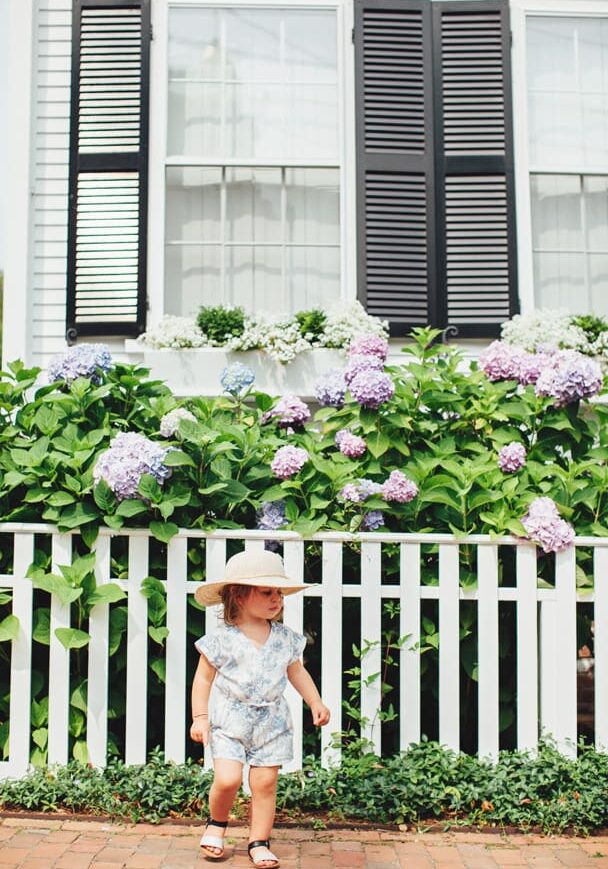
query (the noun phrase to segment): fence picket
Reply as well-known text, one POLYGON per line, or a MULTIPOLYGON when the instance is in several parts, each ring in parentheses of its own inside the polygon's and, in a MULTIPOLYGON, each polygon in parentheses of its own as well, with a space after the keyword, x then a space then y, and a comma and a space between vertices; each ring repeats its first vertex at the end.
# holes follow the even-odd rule
POLYGON ((363 721, 361 736, 371 742, 377 755, 381 754, 381 724, 378 714, 381 704, 381 669, 382 651, 381 618, 382 601, 381 594, 381 544, 363 543, 361 547, 361 645, 362 652, 367 647, 368 651, 361 656, 361 703, 360 708, 363 721))
MULTIPOLYGON (((61 644, 56 635, 57 628, 70 628, 70 605, 61 603, 55 596, 51 596, 50 611, 49 681, 48 738, 48 764, 67 764, 68 758, 70 679, 70 652, 61 644)), ((52 534, 52 571, 58 573, 60 564, 72 564, 72 539, 70 535, 52 534)))
POLYGON ((332 745, 332 733, 341 731, 342 704, 342 543, 324 541, 322 553, 322 645, 321 660, 322 664, 321 691, 324 701, 330 710, 331 720, 329 725, 321 729, 322 764, 327 765, 338 764, 340 760, 340 749, 332 745))
POLYGON ((561 703, 560 676, 556 668, 556 663, 559 658, 558 648, 560 641, 557 625, 557 602, 553 600, 544 600, 539 603, 539 626, 540 634, 539 638, 540 702, 540 729, 541 735, 551 737, 557 734, 558 726, 559 707, 561 703))
MULTIPOLYGON (((88 665, 87 720, 87 746, 90 762, 98 768, 106 765, 107 748, 108 693, 109 683, 109 604, 97 604, 92 608, 89 618, 89 635, 90 633, 88 665)), ((97 558, 95 573, 97 585, 108 583, 110 576, 110 537, 99 536, 94 544, 97 558)))
POLYGON ((420 654, 419 650, 421 622, 420 587, 420 543, 407 544, 401 543, 400 551, 400 635, 406 639, 400 653, 400 749, 405 750, 410 743, 420 742, 420 654))
POLYGON ((499 741, 499 620, 498 597, 498 549, 496 545, 478 547, 477 563, 478 581, 478 651, 477 655, 478 667, 478 753, 480 757, 494 760, 498 757, 499 741))
POLYGON ((516 550, 517 591, 518 591, 516 624, 517 636, 517 747, 521 750, 534 749, 538 740, 538 698, 537 691, 538 669, 537 589, 537 573, 536 548, 530 544, 520 544, 516 550))
POLYGON ((458 545, 443 544, 439 546, 439 684, 439 742, 457 751, 460 747, 460 670, 459 637, 460 628, 459 617, 459 549, 458 545))
POLYGON ((147 725, 148 702, 147 698, 148 676, 148 614, 147 601, 141 591, 143 579, 148 575, 149 549, 147 537, 131 537, 129 541, 127 650, 125 763, 130 764, 144 764, 146 759, 147 725))
MULTIPOLYGON (((205 573, 207 581, 213 581, 218 579, 222 576, 226 562, 226 538, 217 538, 206 540, 205 565, 205 573)), ((216 632, 219 626, 218 616, 220 609, 219 605, 205 608, 205 634, 212 634, 216 632)), ((204 765, 208 769, 213 767, 211 753, 205 749, 204 754, 204 765)))
POLYGON ((560 684, 560 699, 556 735, 558 749, 565 755, 575 757, 577 737, 577 683, 576 676, 577 642, 576 561, 576 555, 574 546, 556 554, 556 576, 555 581, 557 597, 557 628, 559 640, 557 651, 558 655, 556 670, 559 674, 560 684))
POLYGON ((165 758, 181 764, 185 759, 186 699, 186 647, 185 643, 187 636, 187 550, 188 540, 184 537, 175 537, 169 541, 167 549, 167 622, 165 700, 165 758))
POLYGON ((12 642, 10 689, 10 708, 11 722, 9 759, 12 775, 19 776, 26 774, 29 762, 31 736, 30 731, 32 642, 32 615, 33 587, 31 582, 26 576, 27 569, 33 561, 34 553, 34 534, 15 534, 13 568, 14 577, 12 614, 19 619, 19 634, 12 642))
MULTIPOLYGON (((290 772, 300 769, 302 764, 303 722, 303 706, 301 697, 292 686, 288 685, 286 696, 293 722, 293 733, 294 755, 293 761, 284 765, 284 772, 290 772)), ((304 542, 289 542, 284 543, 284 563, 287 576, 298 582, 302 582, 304 575, 304 542)), ((284 607, 284 623, 299 633, 303 633, 303 594, 298 594, 285 596, 284 607)), ((303 656, 306 658, 306 649, 303 656)))
POLYGON ((608 753, 608 549, 597 547, 594 552, 594 702, 595 744, 598 750, 608 753))

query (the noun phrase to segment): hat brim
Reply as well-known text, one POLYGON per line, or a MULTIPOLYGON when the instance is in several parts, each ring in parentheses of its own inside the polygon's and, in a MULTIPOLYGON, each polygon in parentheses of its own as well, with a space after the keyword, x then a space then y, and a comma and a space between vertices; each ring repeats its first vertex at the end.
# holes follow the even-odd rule
POLYGON ((260 587, 277 588, 285 595, 293 594, 303 590, 313 584, 298 583, 286 577, 268 576, 258 576, 249 578, 243 578, 202 583, 195 591, 195 599, 202 606, 216 605, 222 603, 221 594, 222 589, 228 585, 241 585, 253 587, 260 587))

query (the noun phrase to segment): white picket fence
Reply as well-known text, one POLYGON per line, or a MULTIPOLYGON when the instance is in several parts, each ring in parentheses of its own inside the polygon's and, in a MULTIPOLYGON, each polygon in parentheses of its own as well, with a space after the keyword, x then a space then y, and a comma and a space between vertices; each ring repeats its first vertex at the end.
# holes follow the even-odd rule
MULTIPOLYGON (((536 547, 516 539, 479 536, 458 538, 445 534, 362 534, 320 533, 311 538, 322 546, 322 582, 305 590, 305 596, 321 597, 321 692, 335 723, 342 719, 342 599, 349 597, 361 598, 360 641, 380 641, 382 603, 390 598, 400 602, 400 632, 410 638, 399 653, 400 743, 402 749, 421 738, 420 654, 414 647, 420 636, 421 604, 426 599, 438 600, 439 636, 439 742, 457 750, 460 746, 460 670, 459 601, 476 601, 478 609, 478 755, 496 758, 499 746, 499 602, 510 601, 516 606, 517 744, 520 749, 534 749, 541 734, 552 734, 560 750, 569 755, 576 754, 577 720, 577 603, 593 604, 595 627, 595 736, 597 748, 608 749, 608 538, 577 538, 575 545, 593 550, 594 591, 576 592, 574 547, 556 556, 555 588, 538 588, 536 547), (477 588, 463 589, 459 581, 459 546, 477 547, 477 588), (425 543, 438 545, 438 585, 421 585, 421 548, 425 543), (356 540, 360 545, 360 584, 343 583, 343 546, 356 540), (516 586, 504 587, 499 584, 499 546, 516 547, 516 586), (383 583, 383 551, 383 544, 400 545, 400 583, 383 583)), ((198 585, 187 580, 187 548, 203 537, 208 577, 221 576, 229 538, 248 548, 262 547, 269 536, 282 541, 287 574, 297 579, 304 576, 305 541, 291 532, 227 531, 204 532, 183 530, 167 544, 167 599, 166 690, 164 716, 164 748, 167 758, 181 763, 186 758, 187 696, 186 645, 192 642, 186 631, 187 597, 198 585)), ((32 583, 24 576, 33 559, 35 534, 52 535, 52 566, 71 563, 72 538, 47 525, 3 524, 0 533, 14 535, 14 573, 0 576, 0 589, 10 589, 21 629, 11 648, 10 699, 10 755, 0 766, 0 776, 21 776, 27 771, 31 745, 32 583)), ((110 544, 115 533, 103 529, 96 544, 98 583, 116 581, 128 593, 125 762, 135 764, 146 762, 148 643, 147 599, 141 594, 141 582, 148 575, 149 534, 138 529, 117 532, 129 540, 129 579, 115 580, 111 577, 110 544)), ((109 607, 101 604, 94 607, 89 621, 87 744, 91 763, 101 767, 106 763, 108 695, 109 607)), ((52 598, 49 659, 48 761, 61 764, 68 760, 70 654, 55 637, 55 628, 70 626, 70 608, 52 598)), ((377 644, 362 660, 361 714, 369 720, 362 733, 380 750, 380 730, 375 714, 380 704, 380 680, 364 681, 381 669, 381 649, 377 644)), ((292 769, 300 767, 302 752, 302 705, 290 687, 288 696, 294 718, 296 754, 292 769)), ((286 597, 284 621, 296 630, 303 630, 304 594, 286 597)), ((339 750, 331 746, 332 727, 322 728, 322 755, 325 763, 339 762, 339 750)), ((213 631, 218 620, 207 617, 207 630, 213 631)))

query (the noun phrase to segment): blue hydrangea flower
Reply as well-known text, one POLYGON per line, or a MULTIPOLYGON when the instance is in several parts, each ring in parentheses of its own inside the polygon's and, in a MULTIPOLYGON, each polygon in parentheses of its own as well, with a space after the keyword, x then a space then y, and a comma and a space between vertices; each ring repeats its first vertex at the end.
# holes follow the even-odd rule
POLYGON ((239 362, 234 362, 224 369, 221 376, 220 381, 224 391, 236 396, 248 388, 255 381, 255 375, 252 369, 245 365, 239 362))
POLYGON ((340 408, 344 405, 346 390, 346 385, 344 379, 344 374, 343 370, 333 369, 322 375, 319 381, 315 384, 314 389, 317 400, 321 406, 326 406, 340 408))
POLYGON ((365 513, 363 517, 361 526, 362 530, 370 531, 374 531, 385 524, 384 521, 384 517, 382 512, 378 510, 372 510, 365 513))
POLYGON ((164 464, 164 460, 170 448, 163 447, 138 433, 130 432, 118 434, 110 443, 109 448, 99 456, 93 470, 93 478, 96 485, 103 479, 119 500, 142 497, 138 494, 138 488, 142 475, 150 473, 161 485, 171 474, 171 469, 164 464))
POLYGON ((260 530, 277 530, 286 524, 285 501, 281 500, 272 502, 264 501, 261 505, 256 514, 257 523, 256 528, 260 530))
POLYGON ((48 367, 48 376, 50 381, 65 380, 68 384, 80 377, 86 377, 95 383, 101 383, 103 374, 107 373, 112 366, 112 358, 108 347, 103 344, 82 343, 69 348, 66 352, 53 358, 48 367))

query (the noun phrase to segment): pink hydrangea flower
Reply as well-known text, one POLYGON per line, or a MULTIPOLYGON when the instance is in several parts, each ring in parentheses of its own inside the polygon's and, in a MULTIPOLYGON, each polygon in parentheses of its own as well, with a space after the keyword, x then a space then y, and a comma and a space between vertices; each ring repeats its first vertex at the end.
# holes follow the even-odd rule
POLYGON ((349 346, 348 351, 349 356, 373 356, 378 357, 383 363, 388 355, 389 345, 386 339, 373 334, 365 334, 357 337, 352 340, 349 346))
POLYGON ((491 381, 512 380, 518 380, 521 366, 522 352, 503 341, 495 340, 480 354, 479 363, 481 368, 491 381))
POLYGON ((390 473, 388 478, 383 485, 382 490, 383 497, 387 501, 394 501, 400 503, 407 503, 414 499, 418 493, 418 488, 415 483, 399 470, 395 470, 390 473))
POLYGON ((529 505, 527 513, 522 519, 522 523, 530 539, 542 547, 544 552, 560 552, 573 544, 575 535, 573 527, 559 516, 557 505, 550 497, 539 497, 529 505))
POLYGON ((354 434, 347 429, 343 429, 338 431, 335 437, 335 442, 341 453, 350 458, 358 458, 366 452, 367 447, 364 439, 354 434))
POLYGON ((500 470, 506 473, 513 473, 518 471, 525 465, 527 453, 525 448, 520 442, 512 442, 500 449, 498 456, 498 463, 500 470))
POLYGON ((281 397, 274 407, 263 415, 261 423, 265 423, 272 419, 276 419, 280 427, 301 426, 310 419, 311 414, 307 405, 296 395, 289 393, 281 397))
POLYGON ((376 409, 391 399, 394 393, 395 389, 393 382, 389 376, 382 371, 370 369, 362 371, 354 377, 350 384, 350 392, 354 399, 363 407, 372 409, 376 409))
POLYGON ((293 446, 287 445, 277 450, 271 464, 271 469, 274 475, 281 479, 288 479, 299 472, 309 457, 308 453, 305 449, 293 446))
POLYGON ((603 379, 600 365, 594 360, 574 350, 563 350, 555 353, 536 381, 535 390, 538 395, 554 397, 556 407, 561 407, 581 399, 597 394, 602 387, 603 379))
POLYGON ((343 374, 345 383, 349 385, 356 376, 365 371, 372 370, 383 371, 384 367, 384 363, 379 357, 372 355, 352 355, 349 360, 343 374))

